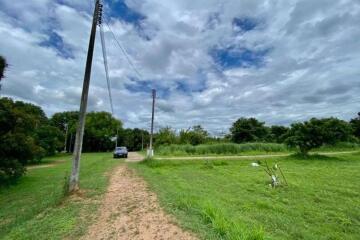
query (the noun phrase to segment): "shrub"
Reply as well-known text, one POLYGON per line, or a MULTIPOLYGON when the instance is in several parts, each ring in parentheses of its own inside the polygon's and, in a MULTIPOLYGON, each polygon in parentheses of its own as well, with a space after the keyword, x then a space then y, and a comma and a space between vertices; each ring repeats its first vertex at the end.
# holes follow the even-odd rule
POLYGON ((308 121, 301 123, 296 123, 291 125, 291 129, 289 130, 287 139, 286 140, 287 145, 291 147, 297 147, 302 154, 307 154, 311 149, 318 148, 326 144, 335 144, 339 142, 345 141, 349 141, 352 137, 351 132, 352 130, 350 126, 347 122, 334 118, 330 118, 320 119, 313 118, 308 121))

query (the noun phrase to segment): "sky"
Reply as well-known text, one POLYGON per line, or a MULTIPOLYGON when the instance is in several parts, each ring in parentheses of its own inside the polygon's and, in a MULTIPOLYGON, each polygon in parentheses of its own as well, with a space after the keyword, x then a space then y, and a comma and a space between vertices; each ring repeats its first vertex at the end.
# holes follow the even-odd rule
MULTIPOLYGON (((359 112, 360 95, 360 1, 355 0, 182 0, 104 0, 104 18, 111 28, 104 24, 115 116, 123 121, 125 127, 149 129, 151 114, 151 88, 157 89, 155 128, 170 126, 177 130, 200 124, 215 136, 228 131, 233 121, 241 117, 254 117, 271 125, 276 124, 285 125, 315 117, 336 117, 347 120, 353 118, 359 112), (130 63, 115 41, 110 28, 127 53, 130 63)), ((9 64, 0 94, 6 96, 40 105, 48 116, 60 111, 78 110, 90 32, 94 0, 28 0, 24 1, 0 0, 0 54, 6 58, 9 64)), ((110 106, 101 49, 99 30, 96 39, 89 97, 88 111, 110 111, 110 106)))

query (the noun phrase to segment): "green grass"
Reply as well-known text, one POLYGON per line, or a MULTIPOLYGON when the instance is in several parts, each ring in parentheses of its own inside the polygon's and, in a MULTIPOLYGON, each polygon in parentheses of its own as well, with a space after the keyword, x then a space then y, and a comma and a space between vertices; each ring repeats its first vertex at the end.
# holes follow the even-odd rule
POLYGON ((0 188, 0 239, 76 239, 85 232, 88 225, 93 219, 100 202, 100 199, 106 188, 108 180, 108 173, 115 165, 119 164, 119 160, 113 160, 111 154, 107 153, 100 153, 98 154, 83 154, 81 163, 80 184, 82 190, 81 195, 63 198, 63 189, 66 175, 70 173, 71 167, 70 156, 64 155, 45 159, 46 163, 61 161, 58 165, 47 168, 31 169, 27 173, 17 184, 9 188, 0 188))
MULTIPOLYGON (((222 155, 226 156, 235 155, 248 155, 271 154, 288 153, 292 153, 296 152, 296 148, 288 148, 285 144, 271 143, 260 143, 257 142, 253 143, 245 143, 241 144, 229 143, 224 143, 204 144, 195 146, 189 145, 168 145, 160 146, 155 149, 155 155, 159 157, 182 156, 211 156, 222 155)), ((351 143, 346 142, 342 143, 339 143, 335 145, 326 145, 317 149, 313 149, 312 152, 328 152, 345 151, 349 151, 360 150, 360 145, 356 143, 351 143)))
POLYGON ((243 144, 227 143, 215 144, 206 144, 194 146, 190 145, 177 145, 161 146, 155 149, 156 156, 185 156, 208 155, 233 155, 248 154, 246 155, 255 154, 265 154, 272 153, 289 152, 289 150, 286 146, 282 144, 270 143, 245 143, 243 144))
POLYGON ((315 155, 305 159, 295 156, 269 159, 268 164, 278 163, 284 172, 290 186, 273 189, 268 186, 269 178, 260 167, 250 167, 252 160, 202 161, 164 161, 148 160, 143 163, 129 165, 134 168, 149 182, 152 189, 157 192, 161 203, 167 211, 175 215, 179 220, 182 226, 195 232, 204 239, 332 239, 360 239, 360 153, 328 157, 315 155))

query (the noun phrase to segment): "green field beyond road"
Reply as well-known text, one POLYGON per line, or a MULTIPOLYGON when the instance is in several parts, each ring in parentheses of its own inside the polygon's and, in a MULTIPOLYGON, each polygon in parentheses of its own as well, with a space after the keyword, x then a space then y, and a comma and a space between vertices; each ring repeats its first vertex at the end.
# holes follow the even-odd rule
POLYGON ((278 163, 282 168, 290 186, 273 189, 268 186, 269 178, 261 167, 251 167, 252 160, 227 160, 201 161, 158 161, 154 160, 144 163, 131 165, 149 182, 153 190, 158 193, 161 202, 168 212, 175 214, 185 228, 190 229, 205 239, 332 239, 360 239, 360 153, 327 157, 323 156, 313 156, 308 159, 293 157, 272 158, 268 160, 268 164, 278 163))

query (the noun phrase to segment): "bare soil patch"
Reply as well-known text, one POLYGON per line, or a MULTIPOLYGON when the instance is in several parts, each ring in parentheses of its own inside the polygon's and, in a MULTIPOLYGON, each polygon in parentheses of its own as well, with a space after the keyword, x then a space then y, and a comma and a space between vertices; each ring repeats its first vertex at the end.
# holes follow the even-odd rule
POLYGON ((121 165, 113 172, 108 189, 102 203, 97 220, 89 229, 83 239, 117 239, 148 240, 153 239, 160 240, 171 239, 188 240, 197 239, 194 235, 181 229, 175 222, 173 218, 166 214, 160 207, 156 195, 149 190, 145 181, 137 175, 125 165, 121 165))

